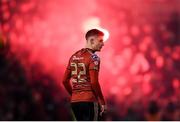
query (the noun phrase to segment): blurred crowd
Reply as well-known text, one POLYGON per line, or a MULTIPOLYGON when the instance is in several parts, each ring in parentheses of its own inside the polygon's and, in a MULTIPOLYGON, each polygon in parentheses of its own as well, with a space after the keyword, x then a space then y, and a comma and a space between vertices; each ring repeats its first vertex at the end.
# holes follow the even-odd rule
MULTIPOLYGON (((41 64, 35 63, 29 68, 29 72, 27 73, 14 53, 10 51, 10 45, 1 38, 0 45, 0 110, 0 120, 73 120, 73 116, 71 112, 69 102, 67 98, 67 94, 58 86, 52 77, 48 74, 44 73, 42 69, 41 64)), ((167 73, 163 74, 165 67, 161 67, 158 75, 163 75, 161 80, 155 80, 153 86, 154 87, 153 92, 138 99, 134 99, 133 93, 129 95, 121 101, 116 100, 117 96, 113 94, 107 97, 108 111, 104 115, 104 120, 164 120, 180 120, 180 105, 179 72, 178 67, 179 58, 173 58, 173 55, 163 53, 165 57, 173 61, 171 65, 175 68, 167 69, 167 73), (176 79, 173 79, 175 75, 176 79), (159 82, 162 80, 163 82, 159 82)), ((167 45, 169 50, 174 50, 178 51, 179 49, 178 43, 171 46, 167 45)))
MULTIPOLYGON (((113 68, 118 71, 113 74, 120 76, 125 75, 125 79, 121 78, 118 83, 113 81, 115 80, 111 77, 105 82, 108 84, 114 84, 114 88, 110 89, 110 94, 107 95, 109 110, 106 115, 106 120, 147 120, 151 121, 155 120, 158 121, 163 120, 170 121, 174 120, 179 121, 180 119, 180 67, 180 29, 180 16, 177 12, 172 12, 169 16, 168 20, 159 22, 155 21, 147 22, 140 24, 136 23, 130 24, 126 23, 129 30, 124 36, 121 41, 124 42, 118 45, 118 41, 113 47, 119 46, 122 49, 115 48, 113 54, 118 59, 120 66, 118 70, 118 65, 113 65, 117 67, 113 68), (123 62, 122 57, 125 58, 125 63, 123 62), (125 53, 124 57, 123 57, 124 51, 125 53), (126 70, 120 70, 124 68, 126 70), (120 64, 124 64, 123 66, 120 64)), ((112 60, 113 63, 117 63, 114 61, 112 60)), ((112 72, 110 69, 110 73, 112 72)))
MULTIPOLYGON (((126 73, 131 74, 128 80, 132 82, 126 85, 131 88, 126 90, 126 86, 123 87, 119 86, 117 91, 113 86, 109 91, 111 92, 106 96, 108 108, 107 112, 103 116, 103 120, 150 120, 148 121, 157 120, 175 120, 180 121, 180 51, 180 16, 178 12, 173 12, 167 17, 169 21, 155 21, 151 22, 149 21, 140 24, 135 22, 130 22, 131 20, 124 21, 129 31, 125 34, 125 30, 120 24, 119 29, 122 29, 120 34, 122 38, 115 37, 113 41, 118 43, 112 43, 111 46, 114 50, 113 55, 117 56, 121 56, 124 48, 127 68, 126 73), (119 39, 123 41, 119 46, 119 39)), ((28 20, 31 16, 25 12, 31 11, 33 15, 40 9, 31 2, 28 6, 21 4, 21 1, 11 2, 7 2, 6 0, 2 0, 0 3, 3 7, 0 8, 0 18, 1 22, 0 29, 0 120, 74 120, 73 115, 71 112, 68 96, 64 89, 58 85, 55 78, 51 75, 43 70, 43 66, 39 62, 34 62, 33 65, 26 65, 26 62, 22 62, 19 58, 17 53, 13 52, 12 45, 10 44, 11 40, 15 38, 14 33, 21 35, 19 32, 21 29, 23 22, 17 20, 21 20, 15 12, 26 15, 28 20), (16 21, 16 25, 13 29, 11 21, 16 21), (13 33, 10 33, 12 29, 13 33), (18 4, 19 8, 17 9, 18 4)), ((117 69, 117 74, 115 71, 115 75, 122 76, 120 69, 117 69)), ((115 87, 119 85, 119 82, 114 82, 115 87)), ((25 58, 29 53, 24 52, 25 58)), ((108 78, 107 84, 112 81, 108 78)), ((123 78, 120 81, 120 85, 122 85, 123 78)), ((122 67, 118 65, 118 66, 114 68, 122 67)), ((62 72, 58 75, 62 76, 62 72)), ((126 14, 125 10, 123 14, 126 14)))
POLYGON ((35 64, 31 67, 29 67, 30 72, 27 73, 23 67, 21 63, 16 57, 16 55, 9 50, 10 46, 1 38, 0 43, 0 120, 56 120, 71 120, 72 116, 69 110, 69 105, 67 100, 62 89, 58 87, 53 78, 49 75, 43 72, 40 64, 35 64))

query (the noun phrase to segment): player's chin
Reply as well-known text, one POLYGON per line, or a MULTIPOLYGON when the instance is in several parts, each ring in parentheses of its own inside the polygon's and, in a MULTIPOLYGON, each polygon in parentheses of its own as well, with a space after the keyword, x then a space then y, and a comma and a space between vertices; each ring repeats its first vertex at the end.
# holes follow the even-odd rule
POLYGON ((97 51, 101 51, 102 47, 101 47, 96 50, 97 51))
POLYGON ((102 47, 98 50, 101 51, 102 47))
POLYGON ((101 51, 101 48, 97 50, 98 52, 101 51))

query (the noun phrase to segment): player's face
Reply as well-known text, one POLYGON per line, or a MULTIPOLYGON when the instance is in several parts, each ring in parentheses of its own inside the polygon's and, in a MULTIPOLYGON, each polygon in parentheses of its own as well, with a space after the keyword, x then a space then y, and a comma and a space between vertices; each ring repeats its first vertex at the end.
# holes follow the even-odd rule
POLYGON ((100 51, 103 46, 104 46, 103 37, 104 36, 97 36, 96 38, 95 36, 92 46, 93 46, 93 50, 98 51, 100 51))

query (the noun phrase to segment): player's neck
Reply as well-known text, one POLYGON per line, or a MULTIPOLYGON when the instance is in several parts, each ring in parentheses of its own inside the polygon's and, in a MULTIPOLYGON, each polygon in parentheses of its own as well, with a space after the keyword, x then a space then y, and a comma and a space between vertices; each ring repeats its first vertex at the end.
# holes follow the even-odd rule
POLYGON ((87 45, 84 47, 92 50, 93 50, 92 46, 91 45, 87 45))
POLYGON ((94 53, 95 52, 91 46, 87 45, 84 47, 89 49, 94 53))

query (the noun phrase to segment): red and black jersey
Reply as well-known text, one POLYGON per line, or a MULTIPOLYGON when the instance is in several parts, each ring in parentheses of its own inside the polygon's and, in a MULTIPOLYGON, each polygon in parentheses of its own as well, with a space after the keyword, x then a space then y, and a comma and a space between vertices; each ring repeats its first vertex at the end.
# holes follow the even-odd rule
POLYGON ((68 64, 66 73, 65 74, 63 82, 66 88, 72 96, 71 99, 72 102, 89 101, 95 102, 96 101, 99 99, 101 99, 102 103, 104 103, 104 99, 98 82, 98 74, 100 66, 100 59, 94 52, 93 54, 93 50, 87 48, 83 48, 72 55, 70 59, 68 64), (71 84, 69 83, 71 80, 71 84), (95 76, 96 80, 94 78, 95 76), (99 97, 100 96, 102 97, 99 97))

